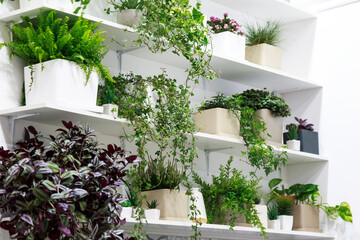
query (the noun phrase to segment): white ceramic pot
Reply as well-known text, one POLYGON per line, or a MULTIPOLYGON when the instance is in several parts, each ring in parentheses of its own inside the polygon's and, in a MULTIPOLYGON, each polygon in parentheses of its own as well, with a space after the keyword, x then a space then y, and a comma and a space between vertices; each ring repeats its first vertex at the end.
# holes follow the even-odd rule
POLYGON ((34 8, 38 8, 44 6, 48 6, 61 11, 66 11, 71 12, 75 9, 71 2, 71 0, 19 0, 20 2, 20 8, 23 9, 34 8))
POLYGON ((128 219, 132 217, 133 209, 132 207, 122 207, 122 210, 120 216, 123 220, 123 218, 128 219))
POLYGON ((13 0, 15 1, 7 0, 3 0, 5 1, 1 4, 0 2, 0 16, 4 15, 5 14, 10 12, 19 8, 19 0, 13 0))
POLYGON ((257 214, 259 218, 260 221, 265 228, 268 228, 268 223, 267 206, 265 205, 255 205, 255 209, 257 210, 258 214, 257 214))
POLYGON ((293 224, 293 216, 284 215, 280 215, 279 218, 280 222, 281 230, 290 231, 292 230, 293 224))
POLYGON ((197 220, 203 223, 205 223, 207 222, 207 218, 205 205, 203 196, 201 192, 200 193, 199 188, 191 188, 192 195, 188 197, 188 213, 189 217, 191 216, 193 211, 190 208, 190 206, 194 203, 195 207, 196 205, 197 212, 196 216, 197 220), (193 197, 195 198, 195 202, 191 201, 191 197, 193 197))
POLYGON ((97 93, 99 77, 95 71, 91 74, 89 79, 87 80, 84 72, 76 63, 66 60, 58 59, 49 61, 43 63, 44 68, 42 71, 42 64, 37 64, 33 65, 34 72, 33 73, 33 81, 31 78, 31 71, 29 67, 25 67, 25 89, 26 105, 32 105, 48 103, 82 109, 92 109, 96 107, 97 97, 97 93))
POLYGON ((279 69, 281 69, 282 61, 282 51, 280 48, 267 44, 263 43, 265 44, 260 44, 248 47, 246 47, 245 54, 245 59, 248 61, 264 66, 279 69))
POLYGON ((138 26, 141 21, 143 13, 142 12, 135 9, 125 9, 127 10, 123 10, 117 14, 117 22, 124 25, 129 26, 134 26, 132 25, 138 26))
POLYGON ((103 114, 109 115, 115 118, 119 117, 118 116, 118 106, 114 104, 104 104, 103 107, 103 114))
MULTIPOLYGON (((10 51, 7 47, 3 47, 0 51, 0 80, 1 84, 0 91, 0 110, 13 108, 17 107, 21 105, 23 82, 24 70, 25 62, 21 59, 15 56, 10 59, 10 51)), ((0 42, 10 42, 10 36, 8 28, 5 23, 0 23, 0 42)), ((0 10, 2 6, 0 3, 0 10)), ((7 3, 5 1, 3 4, 7 3)))
MULTIPOLYGON (((109 8, 112 10, 114 10, 112 5, 106 0, 92 0, 87 6, 85 10, 85 14, 88 15, 94 16, 102 19, 111 21, 116 22, 116 14, 114 13, 107 14, 104 10, 109 8)), ((65 0, 61 0, 63 1, 65 0)))
POLYGON ((287 144, 287 148, 290 149, 300 151, 300 146, 301 142, 298 140, 289 140, 285 143, 287 144))
POLYGON ((277 220, 269 220, 268 223, 268 229, 279 230, 281 229, 281 224, 279 219, 275 219, 277 220))
POLYGON ((229 59, 235 61, 244 61, 245 57, 245 37, 227 31, 228 32, 224 32, 216 34, 211 34, 212 38, 213 50, 213 55, 215 56, 224 58, 229 59))
POLYGON ((145 213, 145 218, 149 220, 156 220, 156 221, 160 219, 160 210, 158 209, 148 209, 144 211, 145 213))

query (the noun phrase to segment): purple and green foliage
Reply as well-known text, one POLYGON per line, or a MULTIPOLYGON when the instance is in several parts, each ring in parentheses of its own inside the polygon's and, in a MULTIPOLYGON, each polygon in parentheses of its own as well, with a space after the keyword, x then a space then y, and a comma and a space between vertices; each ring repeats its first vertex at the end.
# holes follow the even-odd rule
POLYGON ((299 130, 303 129, 304 130, 314 131, 314 127, 313 129, 314 124, 308 123, 307 124, 307 119, 303 119, 295 117, 295 119, 298 123, 299 124, 298 127, 299 130))
POLYGON ((125 220, 120 219, 121 203, 126 200, 116 191, 116 187, 123 185, 123 180, 127 173, 126 165, 141 161, 136 155, 126 156, 124 150, 115 145, 108 145, 106 149, 101 148, 95 138, 94 131, 89 128, 63 121, 64 128, 57 129, 57 136, 51 136, 47 139, 43 138, 33 126, 26 128, 29 138, 18 142, 15 150, 6 150, 1 146, 0 151, 0 210, 1 228, 8 230, 12 238, 24 240, 45 239, 55 240, 60 239, 124 239, 120 227, 125 224, 125 220))

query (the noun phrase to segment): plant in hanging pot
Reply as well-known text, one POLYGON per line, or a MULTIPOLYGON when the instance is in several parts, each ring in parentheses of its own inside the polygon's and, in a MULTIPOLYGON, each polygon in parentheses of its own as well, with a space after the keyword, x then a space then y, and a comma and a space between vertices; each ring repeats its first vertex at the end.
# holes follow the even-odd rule
POLYGON ((200 186, 200 190, 203 194, 208 218, 208 223, 226 224, 230 226, 231 230, 235 226, 245 226, 249 227, 253 226, 261 228, 261 234, 266 236, 265 229, 258 217, 255 205, 254 199, 259 196, 258 190, 259 179, 249 180, 244 176, 240 170, 231 167, 231 164, 234 158, 230 157, 225 166, 221 165, 220 168, 220 173, 218 176, 212 175, 212 183, 210 184, 203 181, 197 173, 193 173, 194 182, 200 186))
POLYGON ((227 97, 220 93, 212 97, 212 100, 208 100, 202 103, 198 110, 194 115, 195 124, 200 128, 200 132, 224 136, 239 138, 240 130, 240 124, 238 119, 236 115, 236 109, 238 110, 237 114, 240 114, 240 109, 239 98, 227 97))
POLYGON ((268 219, 269 219, 268 223, 268 227, 269 229, 280 230, 281 228, 281 226, 279 218, 279 214, 276 206, 274 204, 273 206, 269 206, 267 207, 268 211, 268 219))
POLYGON ((248 107, 254 110, 256 115, 260 117, 264 121, 266 125, 266 131, 260 136, 272 144, 277 145, 281 145, 282 141, 282 131, 283 127, 282 122, 282 118, 286 117, 291 115, 291 110, 289 106, 284 99, 268 91, 264 90, 249 89, 240 94, 234 95, 235 96, 241 96, 242 102, 242 107, 248 107))
MULTIPOLYGON (((109 3, 113 5, 115 10, 118 12, 117 15, 117 22, 124 25, 130 26, 134 26, 138 27, 141 21, 143 15, 144 1, 145 0, 110 0, 109 3)), ((107 9, 108 13, 110 13, 110 9, 107 9)))
POLYGON ((145 210, 145 218, 148 220, 159 220, 160 218, 160 210, 158 209, 156 209, 159 204, 157 201, 158 200, 153 200, 150 202, 146 201, 146 204, 148 209, 145 210))
POLYGON ((290 149, 300 151, 300 143, 301 143, 299 139, 298 132, 298 126, 295 124, 290 124, 286 126, 287 131, 288 130, 287 134, 287 138, 286 143, 285 140, 285 134, 287 133, 284 133, 284 142, 287 144, 288 149, 290 149))
POLYGON ((258 22, 253 24, 245 24, 246 32, 246 42, 245 59, 251 62, 261 65, 274 68, 281 69, 282 59, 281 60, 282 53, 281 48, 277 47, 281 41, 280 37, 282 30, 282 24, 278 21, 269 21, 264 24, 258 22))
MULTIPOLYGON (((309 123, 307 123, 307 119, 303 119, 295 117, 297 124, 289 124, 292 125, 296 125, 298 129, 298 135, 300 143, 300 151, 316 154, 319 154, 318 132, 314 131, 313 124, 309 123)), ((289 138, 289 133, 284 133, 284 142, 288 140, 289 138)))
POLYGON ((245 42, 244 31, 240 30, 240 24, 234 20, 228 17, 228 13, 224 13, 224 18, 220 19, 216 17, 210 17, 210 19, 207 23, 211 29, 212 44, 213 50, 213 55, 233 60, 238 61, 243 61, 245 58, 245 42))
POLYGON ((64 128, 58 129, 56 137, 51 135, 47 138, 43 138, 33 126, 26 128, 27 138, 18 142, 14 150, 5 150, 0 147, 0 212, 1 220, 0 227, 9 231, 11 237, 19 239, 48 239, 52 240, 61 239, 122 239, 122 232, 119 228, 126 222, 120 216, 121 208, 120 203, 124 201, 121 194, 117 193, 116 188, 124 184, 123 178, 127 175, 126 167, 130 164, 141 161, 136 155, 126 156, 124 150, 115 145, 108 145, 106 149, 100 148, 93 131, 89 126, 84 127, 63 121, 64 128))
POLYGON ((57 18, 55 11, 42 11, 38 17, 34 21, 27 17, 22 17, 22 24, 15 24, 11 29, 13 36, 12 42, 0 44, 10 48, 12 54, 24 59, 30 65, 25 70, 25 96, 27 105, 31 105, 47 103, 52 103, 71 106, 77 108, 91 108, 96 106, 98 82, 99 79, 98 74, 107 82, 111 82, 112 78, 109 74, 108 68, 102 65, 101 62, 107 52, 107 48, 103 43, 105 40, 102 31, 96 31, 97 24, 91 23, 80 16, 75 22, 69 22, 69 17, 57 18))

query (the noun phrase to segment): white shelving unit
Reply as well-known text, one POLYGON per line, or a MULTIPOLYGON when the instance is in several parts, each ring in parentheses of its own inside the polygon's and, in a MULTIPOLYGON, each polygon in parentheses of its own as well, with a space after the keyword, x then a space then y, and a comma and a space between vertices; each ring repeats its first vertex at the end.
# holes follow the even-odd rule
MULTIPOLYGON (((204 224, 198 228, 201 233, 201 238, 220 239, 237 239, 260 240, 264 239, 260 235, 260 230, 256 228, 242 227, 234 227, 234 230, 229 230, 229 226, 212 224, 204 224)), ((158 221, 152 221, 148 220, 146 224, 144 220, 144 229, 147 234, 156 235, 160 235, 182 237, 188 237, 193 236, 192 223, 188 223, 162 220, 158 221)), ((329 234, 308 232, 267 230, 268 235, 270 240, 328 240, 335 239, 335 237, 329 234)), ((124 231, 131 231, 133 227, 137 222, 133 219, 130 219, 124 227, 124 231)))

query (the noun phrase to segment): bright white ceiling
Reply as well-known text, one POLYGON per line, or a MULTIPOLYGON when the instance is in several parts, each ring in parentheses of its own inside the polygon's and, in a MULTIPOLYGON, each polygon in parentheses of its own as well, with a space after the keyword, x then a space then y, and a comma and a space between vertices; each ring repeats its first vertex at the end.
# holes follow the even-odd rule
POLYGON ((345 5, 360 1, 360 0, 289 0, 289 2, 295 4, 295 5, 303 7, 311 11, 315 12, 319 12, 331 9, 345 5))

